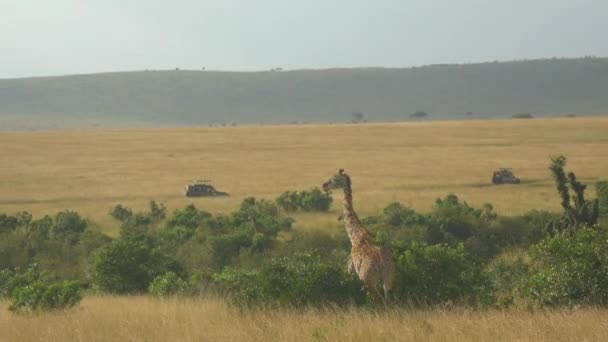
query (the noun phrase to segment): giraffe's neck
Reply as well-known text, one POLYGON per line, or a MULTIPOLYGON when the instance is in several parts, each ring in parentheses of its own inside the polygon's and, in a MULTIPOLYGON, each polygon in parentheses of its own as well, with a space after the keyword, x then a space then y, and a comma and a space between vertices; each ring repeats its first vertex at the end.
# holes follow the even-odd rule
POLYGON ((345 227, 350 240, 353 246, 360 244, 362 241, 367 239, 368 233, 366 229, 362 227, 361 223, 353 207, 352 195, 351 180, 349 176, 345 174, 346 184, 344 190, 343 217, 345 223, 345 227))

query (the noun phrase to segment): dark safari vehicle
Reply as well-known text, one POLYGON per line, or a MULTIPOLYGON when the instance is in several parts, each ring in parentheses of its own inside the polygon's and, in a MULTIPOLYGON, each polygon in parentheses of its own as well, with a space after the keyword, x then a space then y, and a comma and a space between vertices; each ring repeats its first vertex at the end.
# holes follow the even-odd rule
POLYGON ((217 190, 211 185, 209 180, 198 180, 186 185, 184 193, 186 197, 207 197, 224 196, 228 196, 228 193, 219 191, 217 190))
POLYGON ((495 184, 519 184, 521 179, 515 176, 510 168, 502 168, 494 172, 492 178, 492 183, 495 184))

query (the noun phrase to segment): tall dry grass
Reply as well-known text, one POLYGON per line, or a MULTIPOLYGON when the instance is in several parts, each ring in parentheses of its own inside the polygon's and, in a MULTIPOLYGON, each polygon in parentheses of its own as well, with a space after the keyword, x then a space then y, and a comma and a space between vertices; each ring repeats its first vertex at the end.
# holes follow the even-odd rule
POLYGON ((518 309, 502 311, 479 311, 464 309, 442 310, 392 310, 376 312, 364 309, 296 311, 292 310, 240 311, 214 299, 180 300, 176 299, 160 300, 147 297, 104 297, 100 298, 86 298, 80 307, 65 313, 22 315, 16 315, 9 312, 4 307, 0 308, 0 341, 9 341, 196 341, 436 341, 606 341, 608 337, 608 310, 586 309, 567 311, 529 311, 518 309))
MULTIPOLYGON (((0 132, 0 212, 32 211, 37 216, 71 208, 96 221, 103 230, 116 232, 117 226, 106 213, 118 202, 137 209, 144 209, 151 198, 163 202, 172 210, 193 202, 200 208, 213 212, 234 210, 245 196, 272 198, 287 190, 300 190, 318 186, 340 168, 346 168, 353 178, 356 209, 363 215, 377 212, 391 201, 397 200, 421 210, 429 209, 436 198, 451 192, 476 205, 491 201, 504 214, 522 213, 530 208, 559 209, 559 201, 547 168, 550 155, 566 154, 569 165, 583 181, 591 182, 608 175, 608 117, 589 118, 398 123, 386 124, 150 129, 31 132, 0 132), (218 188, 231 194, 230 198, 184 198, 181 190, 191 179, 211 179, 218 188), (492 170, 510 166, 523 181, 519 186, 491 186, 492 170)), ((322 226, 335 221, 335 212, 326 215, 302 216, 297 224, 306 227, 322 226)))

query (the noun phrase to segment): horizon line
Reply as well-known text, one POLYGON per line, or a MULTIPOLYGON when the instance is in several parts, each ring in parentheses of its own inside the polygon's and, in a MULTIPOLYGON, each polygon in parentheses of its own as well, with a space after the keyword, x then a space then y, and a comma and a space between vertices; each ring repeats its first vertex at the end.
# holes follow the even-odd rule
POLYGON ((531 62, 544 61, 560 61, 586 59, 593 60, 608 59, 604 56, 587 55, 578 57, 559 57, 529 58, 501 60, 495 60, 479 62, 466 62, 444 63, 424 64, 405 66, 357 66, 343 67, 339 66, 312 68, 289 68, 277 67, 266 69, 262 69, 248 70, 244 69, 240 70, 232 69, 207 69, 205 66, 198 69, 192 69, 176 67, 165 69, 155 69, 149 68, 139 69, 119 70, 65 74, 58 74, 35 76, 12 77, 6 78, 0 77, 0 81, 13 80, 52 78, 83 76, 91 76, 124 73, 157 72, 198 72, 221 73, 235 73, 252 74, 259 73, 300 72, 309 71, 314 72, 335 70, 378 69, 385 69, 404 70, 431 67, 458 66, 471 66, 485 64, 501 64, 531 62))

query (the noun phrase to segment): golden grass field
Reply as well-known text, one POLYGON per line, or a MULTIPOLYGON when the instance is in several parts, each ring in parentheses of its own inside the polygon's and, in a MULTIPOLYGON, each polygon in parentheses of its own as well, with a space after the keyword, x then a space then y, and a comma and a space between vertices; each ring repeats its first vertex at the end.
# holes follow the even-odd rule
MULTIPOLYGON (((164 203, 170 211, 192 203, 204 210, 219 212, 234 210, 245 196, 273 199, 285 190, 301 190, 319 186, 341 167, 352 175, 356 207, 361 215, 376 213, 391 201, 400 201, 417 209, 428 210, 436 198, 452 192, 475 206, 490 201, 501 214, 521 213, 533 208, 559 210, 559 202, 548 169, 550 155, 562 154, 568 156, 568 166, 583 180, 589 183, 608 176, 608 117, 520 120, 498 120, 345 125, 261 126, 214 128, 165 128, 29 132, 0 132, 0 212, 32 211, 36 216, 68 209, 77 211, 99 225, 102 230, 114 235, 118 228, 107 213, 117 203, 143 210, 151 199, 164 203), (216 187, 231 194, 229 198, 185 198, 182 193, 185 184, 194 179, 211 179, 216 187), (491 186, 491 172, 498 167, 511 167, 523 181, 521 185, 491 186)), ((297 226, 313 228, 335 220, 336 212, 323 215, 299 215, 297 226)))
MULTIPOLYGON (((77 211, 96 223, 99 229, 115 235, 118 227, 108 216, 109 209, 118 202, 137 209, 144 209, 151 198, 164 203, 171 211, 191 203, 212 213, 234 210, 245 196, 253 196, 272 199, 285 190, 300 190, 318 186, 340 168, 344 168, 352 175, 356 208, 363 215, 376 213, 390 202, 397 200, 421 210, 429 210, 436 198, 452 192, 475 206, 490 201, 502 215, 521 213, 533 208, 559 210, 559 201, 548 170, 549 156, 559 154, 568 156, 568 167, 587 183, 608 178, 608 117, 589 118, 401 123, 391 124, 281 126, 212 128, 132 129, 0 133, 0 214, 28 210, 38 216, 68 209, 77 211), (217 187, 232 194, 229 198, 184 198, 181 190, 191 179, 212 179, 217 187), (491 186, 490 179, 493 168, 511 166, 524 181, 519 185, 491 186)), ((585 309, 569 311, 530 311, 523 309, 477 311, 469 309, 389 310, 378 312, 363 309, 300 311, 287 310, 239 311, 214 298, 156 300, 150 297, 86 297, 80 305, 68 312, 25 315, 12 314, 6 308, 9 304, 0 302, 0 341, 301 341, 313 340, 336 341, 604 341, 608 340, 608 310, 585 309)), ((296 229, 332 226, 339 230, 335 210, 329 214, 297 214, 296 229)))
POLYGON ((608 311, 592 309, 565 311, 529 311, 521 309, 482 311, 466 309, 439 309, 410 311, 406 310, 389 310, 377 312, 363 309, 294 311, 290 310, 239 311, 216 299, 160 300, 149 297, 89 297, 73 310, 63 313, 23 315, 15 315, 6 310, 6 305, 0 305, 0 341, 45 341, 50 342, 91 341, 240 341, 461 341, 605 341, 608 336, 608 311))

